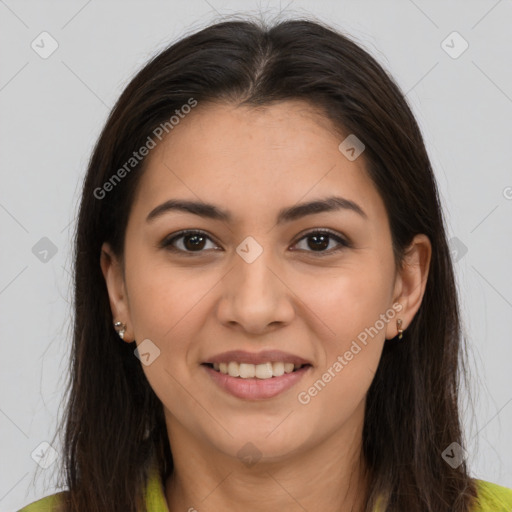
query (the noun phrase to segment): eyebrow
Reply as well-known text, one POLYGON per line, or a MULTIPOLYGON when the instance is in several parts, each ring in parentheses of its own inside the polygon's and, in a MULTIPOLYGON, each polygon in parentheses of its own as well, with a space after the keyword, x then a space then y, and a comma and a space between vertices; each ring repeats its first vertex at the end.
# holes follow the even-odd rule
MULTIPOLYGON (((293 221, 306 216, 326 212, 332 212, 342 210, 353 211, 365 219, 368 218, 363 209, 356 203, 343 197, 335 196, 304 203, 281 209, 278 214, 277 219, 277 224, 293 221)), ((154 208, 147 216, 146 222, 149 222, 165 213, 172 211, 180 211, 189 213, 203 217, 226 222, 230 222, 234 219, 231 213, 212 204, 199 201, 195 201, 171 199, 154 208)))

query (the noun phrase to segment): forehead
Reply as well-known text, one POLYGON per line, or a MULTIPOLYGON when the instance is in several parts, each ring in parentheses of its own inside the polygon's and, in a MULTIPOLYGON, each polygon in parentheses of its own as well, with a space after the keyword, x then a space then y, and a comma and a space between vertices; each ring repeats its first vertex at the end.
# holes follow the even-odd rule
POLYGON ((253 213, 275 206, 276 210, 295 203, 335 194, 363 203, 368 216, 385 216, 384 205, 366 171, 363 155, 351 162, 340 152, 339 145, 345 137, 328 119, 306 102, 293 100, 255 108, 225 104, 198 105, 192 112, 184 117, 147 157, 147 165, 138 187, 136 202, 148 211, 154 206, 171 198, 203 199, 226 207, 239 208, 244 211, 253 209, 253 213))

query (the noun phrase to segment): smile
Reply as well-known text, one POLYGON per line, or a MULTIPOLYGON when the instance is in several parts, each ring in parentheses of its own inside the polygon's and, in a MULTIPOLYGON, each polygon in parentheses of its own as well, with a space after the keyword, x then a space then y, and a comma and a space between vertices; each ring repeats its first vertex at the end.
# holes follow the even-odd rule
POLYGON ((269 362, 260 364, 240 363, 234 361, 227 362, 213 363, 207 363, 207 365, 222 374, 237 378, 246 379, 256 378, 259 379, 267 379, 279 377, 285 374, 288 374, 298 370, 305 366, 311 366, 304 364, 295 364, 286 362, 269 362))
POLYGON ((291 363, 275 362, 264 363, 255 365, 247 363, 228 362, 230 363, 205 363, 201 365, 215 384, 222 390, 235 397, 247 400, 260 400, 272 398, 288 390, 299 382, 312 368, 311 364, 295 365, 291 363), (217 370, 214 366, 219 366, 217 370))

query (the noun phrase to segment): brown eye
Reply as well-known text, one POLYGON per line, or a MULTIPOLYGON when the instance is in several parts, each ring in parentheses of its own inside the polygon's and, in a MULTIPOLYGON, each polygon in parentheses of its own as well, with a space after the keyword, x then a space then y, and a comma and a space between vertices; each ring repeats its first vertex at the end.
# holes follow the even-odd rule
MULTIPOLYGON (((160 245, 161 248, 165 248, 172 251, 186 253, 197 253, 204 252, 208 241, 212 242, 211 238, 203 232, 199 231, 187 230, 189 231, 183 231, 170 237, 165 238, 160 245)), ((213 247, 217 247, 215 243, 213 247)))
POLYGON ((347 241, 338 235, 328 231, 312 231, 303 236, 299 241, 307 240, 305 248, 299 248, 299 250, 304 250, 307 252, 313 252, 331 254, 340 250, 345 247, 349 247, 350 245, 347 241), (335 242, 334 247, 329 250, 327 250, 333 241, 335 242))
MULTIPOLYGON (((201 231, 193 230, 185 230, 167 237, 161 242, 160 247, 176 253, 189 254, 195 253, 199 254, 208 250, 218 250, 219 248, 207 234, 201 231), (208 248, 208 243, 212 244, 208 248)), ((297 246, 305 240, 305 247, 299 247, 299 250, 307 252, 316 253, 320 256, 329 255, 347 247, 351 247, 350 243, 340 236, 332 232, 323 230, 317 230, 306 234, 294 245, 297 246)))

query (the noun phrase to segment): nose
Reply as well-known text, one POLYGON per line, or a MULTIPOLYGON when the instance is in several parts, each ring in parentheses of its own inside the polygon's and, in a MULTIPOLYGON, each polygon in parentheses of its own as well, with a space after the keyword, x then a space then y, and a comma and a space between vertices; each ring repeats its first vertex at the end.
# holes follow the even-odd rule
POLYGON ((217 311, 219 321, 225 325, 236 326, 248 333, 255 334, 261 334, 291 322, 295 314, 295 309, 293 303, 293 293, 287 285, 286 276, 283 269, 272 256, 271 250, 263 250, 259 257, 249 263, 239 256, 235 255, 234 267, 225 276, 221 283, 222 289, 222 296, 217 311))

